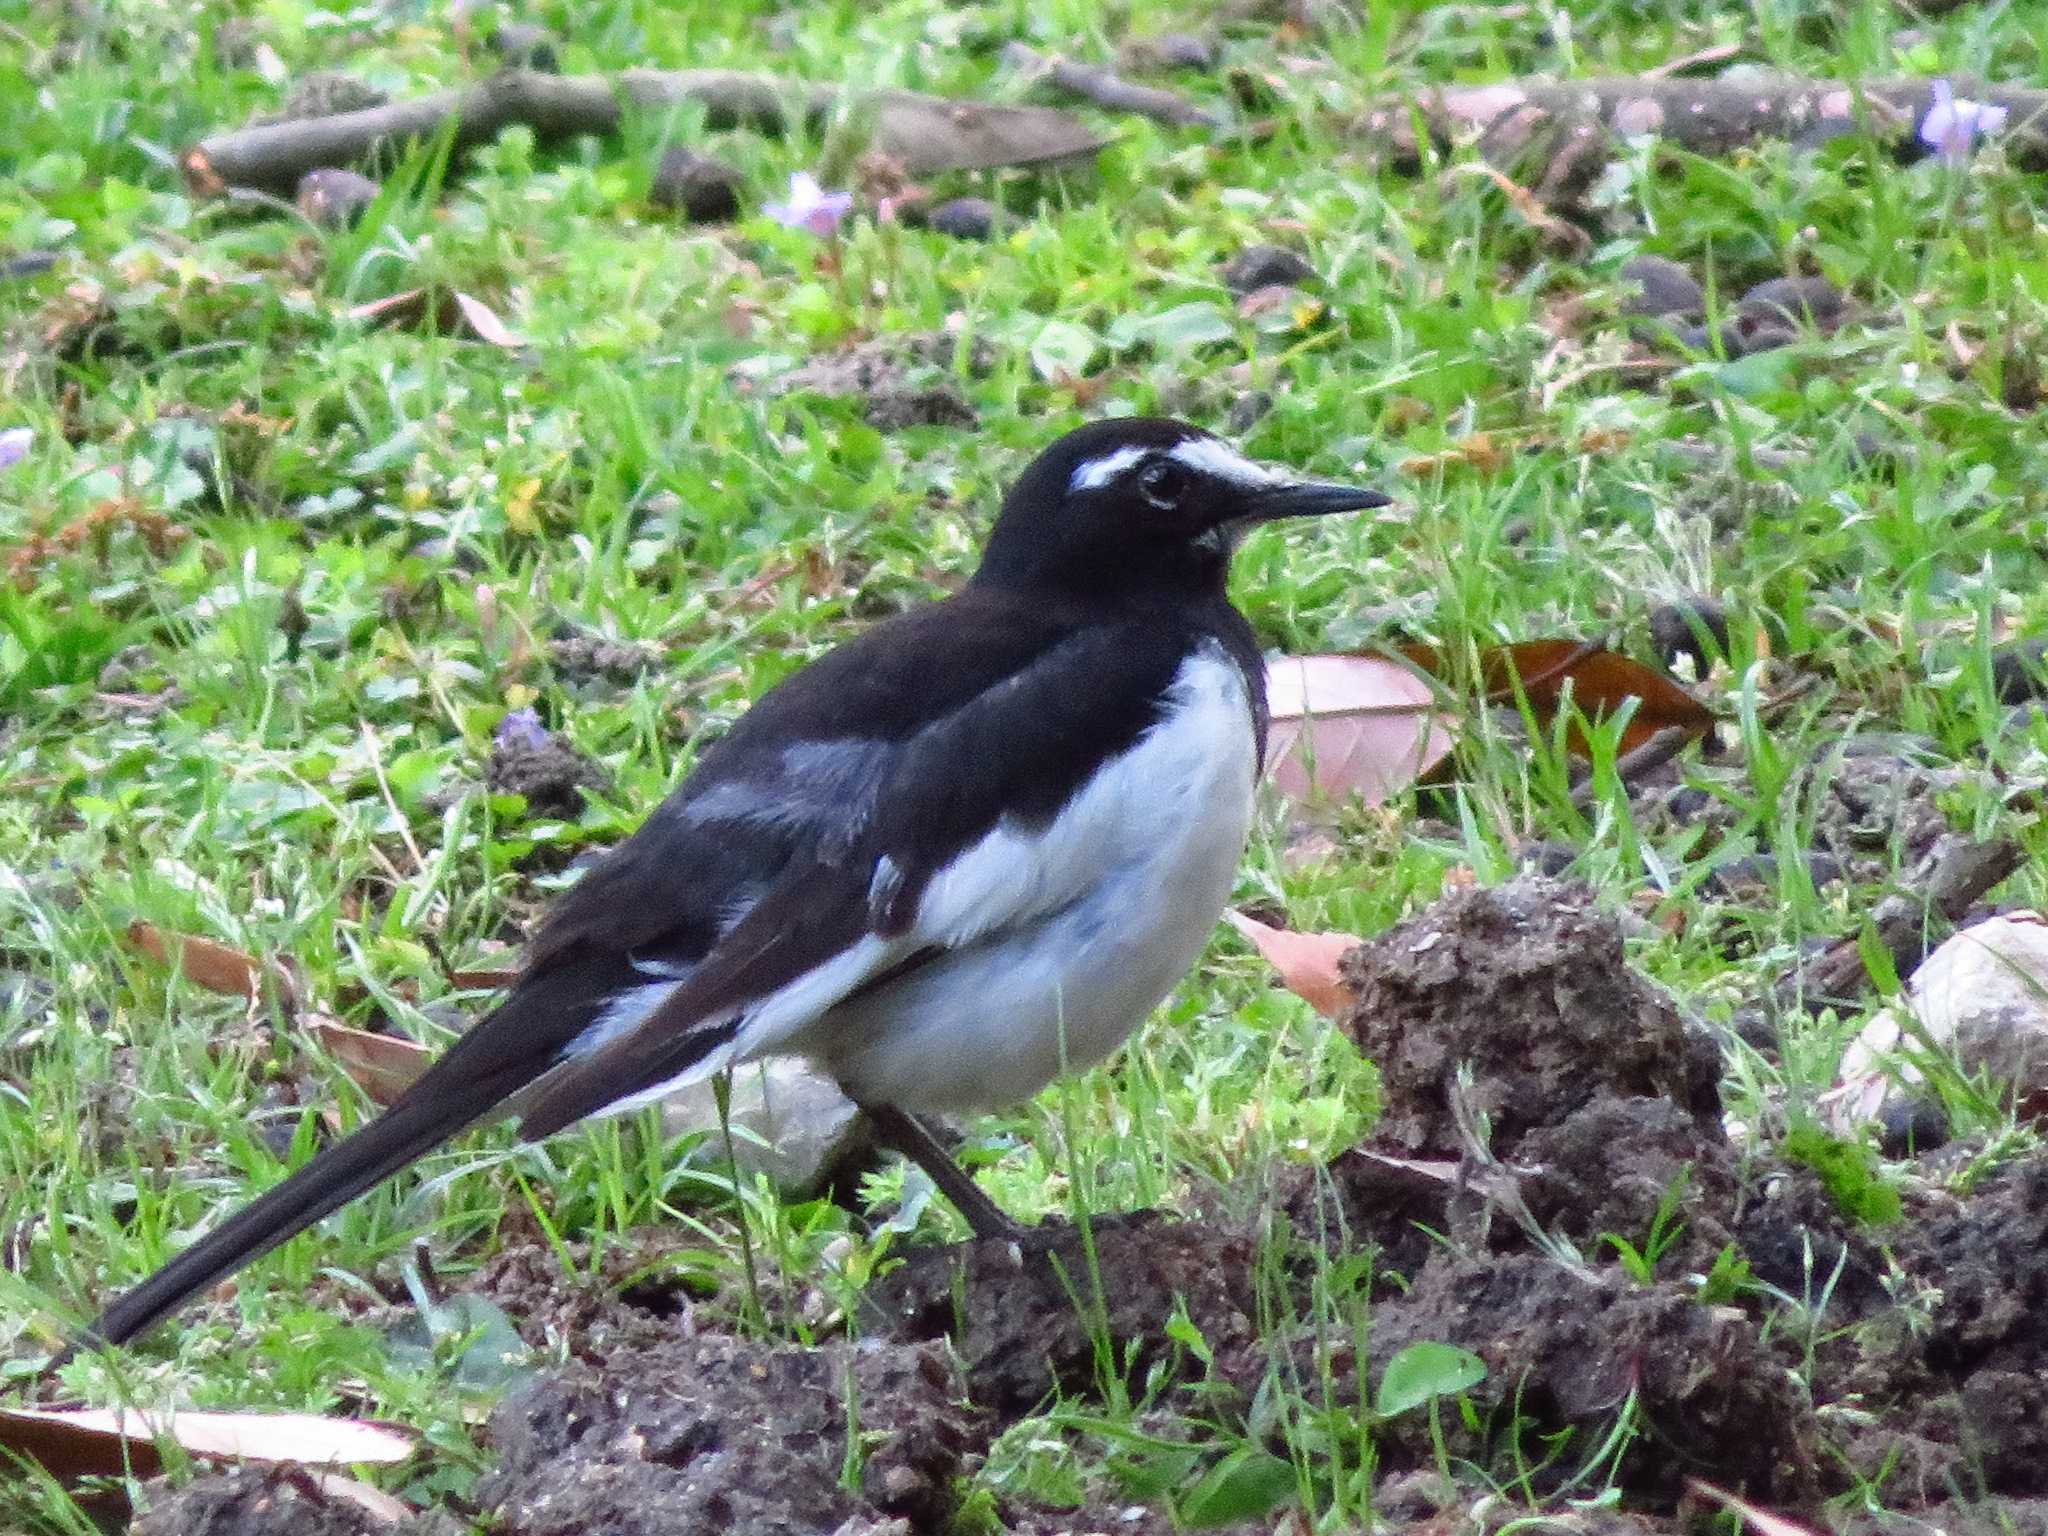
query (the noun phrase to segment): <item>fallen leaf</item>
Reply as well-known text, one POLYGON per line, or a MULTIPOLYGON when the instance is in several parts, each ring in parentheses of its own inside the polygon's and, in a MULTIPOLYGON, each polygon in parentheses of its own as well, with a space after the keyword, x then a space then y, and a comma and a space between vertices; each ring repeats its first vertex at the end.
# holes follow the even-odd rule
POLYGON ((1817 1536, 1813 1528, 1750 1503, 1733 1493, 1689 1475, 1684 1481, 1688 1491, 1734 1514, 1762 1536, 1817 1536))
POLYGON ((526 345, 525 338, 510 328, 488 305, 466 293, 457 290, 453 295, 455 304, 472 332, 485 342, 510 350, 515 350, 526 345))
MULTIPOLYGON (((1562 710, 1567 693, 1580 711, 1589 717, 1613 714, 1632 699, 1636 706, 1621 736, 1620 751, 1631 751, 1667 728, 1678 727, 1698 736, 1711 730, 1716 722, 1712 712, 1676 681, 1655 668, 1598 644, 1564 639, 1545 639, 1479 649, 1479 680, 1488 703, 1513 702, 1519 689, 1540 722, 1547 726, 1562 710)), ((1399 653, 1433 676, 1454 682, 1451 665, 1437 648, 1425 645, 1402 646, 1399 653)), ((1583 755, 1589 750, 1582 733, 1574 729, 1566 738, 1570 749, 1583 755)))
POLYGON ((1512 463, 1512 450, 1487 432, 1476 432, 1455 442, 1439 453, 1408 458, 1398 466, 1400 474, 1411 476, 1426 475, 1442 470, 1468 468, 1486 476, 1497 475, 1512 463))
POLYGON ((282 967, 274 963, 267 965, 253 957, 206 938, 165 931, 143 920, 131 922, 127 935, 130 943, 159 963, 176 968, 192 983, 217 994, 260 1000, 267 975, 286 997, 292 996, 292 981, 282 967))
POLYGON ((352 1029, 330 1019, 313 1020, 309 1031, 374 1103, 388 1108, 425 1072, 433 1057, 426 1047, 399 1037, 352 1029))
POLYGON ((417 1512, 402 1500, 372 1485, 335 1473, 315 1473, 314 1480, 321 1493, 328 1498, 348 1503, 359 1509, 380 1525, 398 1525, 412 1518, 417 1512))
POLYGON ((192 1456, 236 1461, 289 1462, 313 1465, 394 1464, 407 1460, 414 1452, 417 1436, 404 1427, 379 1421, 335 1418, 306 1414, 179 1411, 145 1413, 133 1410, 0 1408, 0 1449, 34 1461, 55 1477, 152 1475, 162 1467, 157 1438, 169 1439, 192 1456))
POLYGON ((1356 794, 1369 805, 1384 802, 1449 753, 1453 739, 1437 711, 1436 695, 1426 680, 1398 663, 1377 657, 1323 655, 1277 659, 1266 670, 1270 712, 1267 754, 1270 775, 1282 793, 1297 802, 1356 794))
POLYGON ((1228 921, 1276 971, 1282 984, 1310 1003, 1322 1016, 1336 1017, 1352 1004, 1352 992, 1339 976, 1339 964, 1343 956, 1364 942, 1355 935, 1331 932, 1305 932, 1276 928, 1233 909, 1225 913, 1228 921))

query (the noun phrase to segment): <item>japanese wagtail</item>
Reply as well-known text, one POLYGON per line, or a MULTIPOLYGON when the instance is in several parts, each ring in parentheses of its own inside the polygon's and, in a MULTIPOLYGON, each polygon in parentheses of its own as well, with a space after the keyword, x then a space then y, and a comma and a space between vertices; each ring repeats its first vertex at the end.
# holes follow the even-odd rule
POLYGON ((1111 1054, 1197 960, 1226 903, 1246 840, 1267 722, 1262 663, 1251 627, 1226 597, 1227 567, 1242 536, 1262 522, 1385 506, 1387 497, 1347 485, 1306 482, 1256 465, 1211 434, 1168 419, 1122 419, 1090 424, 1059 439, 1028 467, 1006 498, 975 576, 959 595, 888 620, 803 668, 761 698, 650 817, 557 903, 502 1005, 461 1037, 390 1109, 313 1159, 105 1309, 86 1341, 116 1345, 486 1116, 515 1112, 527 1139, 655 1100, 688 1082, 771 1053, 807 1056, 867 1112, 880 1139, 920 1164, 981 1236, 1016 1229, 919 1122, 920 1113, 1003 1107, 1111 1054))

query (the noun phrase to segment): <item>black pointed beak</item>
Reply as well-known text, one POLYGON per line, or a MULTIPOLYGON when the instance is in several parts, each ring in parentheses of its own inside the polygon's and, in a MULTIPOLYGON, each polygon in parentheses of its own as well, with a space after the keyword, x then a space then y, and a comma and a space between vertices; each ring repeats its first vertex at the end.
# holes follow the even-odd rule
POLYGON ((1366 488, 1326 482, 1286 482, 1261 491, 1252 500, 1250 520, 1261 522, 1290 518, 1317 516, 1385 507, 1392 503, 1392 497, 1366 488))

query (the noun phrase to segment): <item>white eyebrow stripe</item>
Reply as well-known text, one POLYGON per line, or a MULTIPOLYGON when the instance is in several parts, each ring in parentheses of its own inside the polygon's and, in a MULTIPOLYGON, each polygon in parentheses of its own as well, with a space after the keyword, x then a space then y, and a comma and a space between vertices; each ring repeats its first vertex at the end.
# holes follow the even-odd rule
POLYGON ((1106 455, 1085 461, 1075 469, 1070 479, 1070 491, 1075 492, 1101 488, 1147 457, 1149 450, 1138 447, 1124 447, 1106 455))
POLYGON ((1170 449, 1169 456, 1193 472, 1214 476, 1247 488, 1262 489, 1282 483, 1281 477, 1251 461, 1218 439, 1202 437, 1187 440, 1170 449))

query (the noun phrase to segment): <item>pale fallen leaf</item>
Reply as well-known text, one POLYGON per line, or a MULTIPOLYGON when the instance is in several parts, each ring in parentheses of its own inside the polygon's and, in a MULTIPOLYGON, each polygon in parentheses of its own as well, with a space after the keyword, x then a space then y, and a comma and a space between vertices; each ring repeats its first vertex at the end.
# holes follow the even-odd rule
POLYGON ((379 1421, 335 1418, 304 1414, 179 1411, 146 1413, 134 1410, 0 1408, 0 1449, 36 1462, 58 1479, 97 1475, 152 1474, 162 1466, 157 1437, 168 1439, 193 1456, 237 1461, 288 1462, 316 1465, 396 1464, 411 1457, 417 1437, 405 1427, 379 1421))
POLYGON ((164 930, 139 919, 131 923, 126 934, 130 943, 160 964, 175 967, 192 983, 214 993, 251 999, 260 999, 267 975, 287 998, 293 995, 291 979, 279 964, 266 964, 249 955, 206 938, 164 930))
POLYGON ((335 1473, 315 1473, 314 1480, 322 1494, 330 1499, 350 1503, 381 1525, 397 1525, 412 1518, 417 1512, 402 1500, 372 1485, 335 1473))
POLYGON ((1352 993, 1339 974, 1340 959, 1364 941, 1353 935, 1328 932, 1301 932, 1273 927, 1232 909, 1225 914, 1228 921, 1276 971, 1282 984, 1306 1000, 1325 1017, 1334 1017, 1343 1012, 1352 1002, 1352 993))
POLYGON ((1403 665, 1378 657, 1322 655, 1276 659, 1266 670, 1270 712, 1267 756, 1271 779, 1284 795, 1300 803, 1357 794, 1369 805, 1378 804, 1410 784, 1451 751, 1452 738, 1436 708, 1435 695, 1428 682, 1403 665))
POLYGON ((468 326, 479 338, 493 345, 510 350, 518 349, 526 344, 525 339, 510 327, 487 305, 467 293, 456 291, 453 296, 456 304, 468 326))
POLYGON ((310 1032, 374 1103, 388 1108, 425 1072, 433 1057, 425 1046, 399 1037, 352 1029, 330 1019, 315 1019, 309 1026, 310 1032))
POLYGON ((1966 1074, 1988 1076, 2001 1090, 2014 1092, 2023 1118, 2048 1109, 2048 918, 2030 910, 1994 916, 1953 934, 1924 959, 1907 980, 1903 997, 1875 1014, 1844 1053, 1836 1084, 1820 1100, 1835 1128, 1847 1132, 1877 1116, 1894 1083, 1918 1084, 1923 1073, 1898 1053, 1908 1043, 1949 1053, 1966 1074))
POLYGON ((1684 1482, 1690 1492, 1736 1515, 1761 1536, 1818 1536, 1813 1528, 1750 1503, 1733 1493, 1689 1475, 1684 1482))

